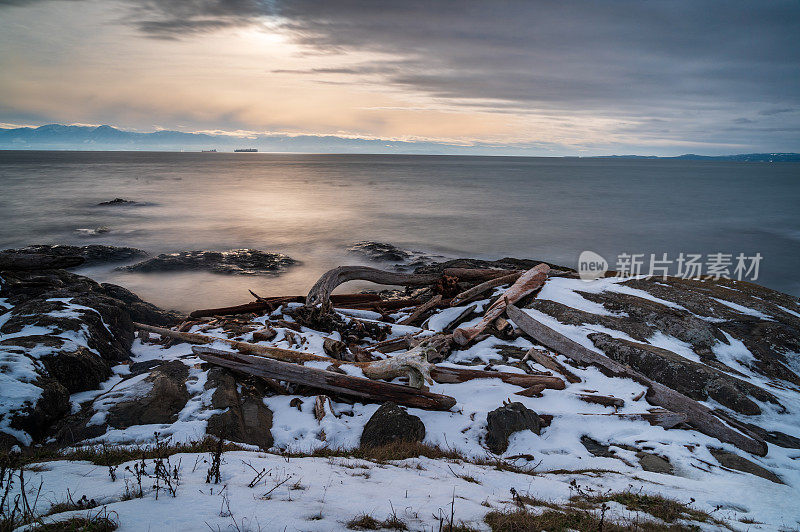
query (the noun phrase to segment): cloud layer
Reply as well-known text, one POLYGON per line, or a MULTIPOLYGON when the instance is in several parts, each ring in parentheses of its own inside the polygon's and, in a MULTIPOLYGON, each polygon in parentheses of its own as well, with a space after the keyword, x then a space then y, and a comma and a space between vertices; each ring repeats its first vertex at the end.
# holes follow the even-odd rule
MULTIPOLYGON (((138 39, 197 43, 222 32, 249 29, 281 37, 294 47, 296 59, 272 69, 267 60, 262 73, 276 84, 288 82, 309 87, 349 87, 372 94, 342 127, 351 133, 390 135, 389 121, 401 136, 410 134, 414 117, 426 123, 426 109, 441 119, 470 116, 497 125, 484 132, 486 141, 607 151, 627 149, 660 153, 695 147, 707 153, 800 150, 800 51, 795 33, 800 25, 800 4, 794 1, 754 2, 745 1, 601 2, 520 1, 482 2, 247 0, 127 0, 119 4, 116 22, 132 28, 138 39), (365 107, 371 108, 375 123, 363 115, 365 107)), ((238 126, 221 117, 217 123, 203 123, 204 128, 238 126)), ((436 133, 428 122, 421 130, 436 133)))

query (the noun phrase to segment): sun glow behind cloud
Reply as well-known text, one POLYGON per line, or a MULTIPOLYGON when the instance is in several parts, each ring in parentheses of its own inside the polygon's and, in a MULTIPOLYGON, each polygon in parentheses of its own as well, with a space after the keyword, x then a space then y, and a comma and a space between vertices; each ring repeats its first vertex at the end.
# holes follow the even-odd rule
POLYGON ((699 147, 710 153, 748 147, 740 130, 759 131, 757 121, 770 121, 785 127, 798 115, 790 92, 782 113, 733 120, 730 103, 703 95, 702 91, 680 89, 689 82, 677 76, 675 92, 656 97, 657 85, 653 85, 652 101, 631 91, 631 75, 646 87, 648 71, 656 68, 646 50, 627 59, 643 63, 624 66, 618 56, 597 52, 608 64, 597 63, 580 56, 594 52, 534 39, 544 28, 527 40, 513 33, 519 30, 512 15, 505 27, 478 12, 473 20, 454 13, 444 24, 421 10, 417 16, 400 8, 376 20, 367 8, 362 22, 359 11, 332 13, 321 10, 320 20, 261 14, 214 21, 214 10, 195 20, 179 9, 167 25, 156 25, 158 13, 131 8, 138 1, 108 2, 86 0, 71 2, 42 1, 28 6, 3 8, 0 28, 0 121, 9 123, 76 122, 106 123, 143 131, 155 128, 224 132, 240 137, 251 134, 326 135, 359 138, 529 147, 555 153, 608 153, 633 148, 660 147, 670 152, 699 147), (182 31, 181 24, 208 22, 206 30, 182 31), (396 16, 398 29, 387 23, 396 16))

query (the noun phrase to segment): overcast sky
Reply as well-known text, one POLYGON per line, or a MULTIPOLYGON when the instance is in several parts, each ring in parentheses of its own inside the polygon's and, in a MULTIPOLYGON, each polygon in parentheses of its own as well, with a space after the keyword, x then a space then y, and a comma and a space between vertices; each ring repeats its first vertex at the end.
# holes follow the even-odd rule
POLYGON ((106 124, 142 132, 158 129, 231 133, 312 134, 496 146, 497 153, 520 152, 545 155, 728 153, 800 150, 800 3, 796 1, 603 1, 381 2, 249 0, 0 0, 0 122, 3 126, 60 123, 106 124))

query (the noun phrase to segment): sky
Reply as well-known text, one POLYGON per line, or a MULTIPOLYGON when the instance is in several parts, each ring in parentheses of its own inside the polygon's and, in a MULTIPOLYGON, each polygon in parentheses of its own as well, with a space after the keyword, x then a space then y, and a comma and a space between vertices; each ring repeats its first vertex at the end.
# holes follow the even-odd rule
POLYGON ((185 0, 0 0, 0 127, 35 126, 49 123, 109 125, 142 133, 162 129, 230 135, 323 135, 487 147, 498 154, 567 155, 649 154, 662 155, 800 151, 800 1, 782 1, 486 1, 185 0))

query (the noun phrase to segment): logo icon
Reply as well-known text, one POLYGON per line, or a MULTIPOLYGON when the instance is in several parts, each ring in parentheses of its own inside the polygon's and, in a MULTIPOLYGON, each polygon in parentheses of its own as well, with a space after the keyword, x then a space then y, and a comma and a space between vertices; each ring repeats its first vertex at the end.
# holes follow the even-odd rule
POLYGON ((591 281, 603 277, 608 270, 608 262, 600 255, 592 251, 587 250, 580 253, 578 261, 578 273, 581 279, 585 281, 591 281))

